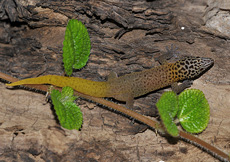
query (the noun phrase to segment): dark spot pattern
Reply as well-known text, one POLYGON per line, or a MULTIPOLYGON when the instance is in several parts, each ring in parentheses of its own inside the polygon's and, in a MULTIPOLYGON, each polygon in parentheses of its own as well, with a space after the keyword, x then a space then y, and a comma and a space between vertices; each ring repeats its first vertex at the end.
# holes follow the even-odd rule
POLYGON ((172 73, 172 77, 176 79, 180 78, 179 79, 181 80, 186 79, 190 79, 198 76, 210 66, 213 64, 213 60, 209 58, 195 57, 191 57, 185 57, 184 59, 177 61, 174 65, 171 70, 174 71, 176 70, 177 72, 172 73))
POLYGON ((109 92, 107 97, 113 97, 118 100, 127 101, 128 99, 140 96, 152 91, 162 88, 180 80, 189 79, 197 76, 203 72, 208 67, 213 63, 213 60, 208 58, 192 57, 186 57, 174 63, 170 63, 140 72, 136 72, 122 76, 113 80, 113 81, 109 82, 109 92))

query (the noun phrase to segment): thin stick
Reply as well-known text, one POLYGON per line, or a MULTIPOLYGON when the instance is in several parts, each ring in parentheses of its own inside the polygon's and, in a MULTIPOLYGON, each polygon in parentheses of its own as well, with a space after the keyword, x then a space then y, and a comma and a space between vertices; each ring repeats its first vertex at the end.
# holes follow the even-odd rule
MULTIPOLYGON (((158 122, 140 114, 133 111, 122 106, 118 105, 114 103, 101 98, 94 97, 80 93, 75 91, 76 95, 86 99, 91 100, 98 103, 118 111, 149 126, 150 127, 160 131, 161 132, 165 130, 162 125, 158 122)), ((187 133, 180 130, 179 129, 179 134, 180 138, 186 140, 184 141, 189 142, 203 149, 213 156, 221 160, 222 161, 230 161, 230 159, 229 155, 220 150, 204 141, 192 135, 187 133)), ((46 85, 23 85, 23 86, 38 90, 45 91, 47 92, 49 87, 46 85)), ((18 81, 19 80, 15 78, 0 72, 0 78, 1 78, 7 81, 12 82, 18 81)), ((55 89, 61 90, 61 88, 59 88, 55 87, 55 89)))

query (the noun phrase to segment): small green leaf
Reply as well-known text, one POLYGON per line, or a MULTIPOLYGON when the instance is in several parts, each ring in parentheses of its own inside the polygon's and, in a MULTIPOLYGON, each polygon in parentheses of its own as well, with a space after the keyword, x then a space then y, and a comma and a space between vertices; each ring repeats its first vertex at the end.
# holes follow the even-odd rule
POLYGON ((70 19, 66 28, 65 34, 65 38, 63 42, 63 59, 65 71, 67 75, 71 75, 73 70, 72 69, 72 68, 77 69, 79 69, 86 65, 90 52, 91 46, 90 42, 90 38, 86 28, 81 22, 75 19, 70 19))
POLYGON ((74 92, 73 88, 69 87, 63 87, 61 96, 60 100, 61 98, 62 103, 67 102, 74 102, 77 98, 78 97, 74 96, 74 92))
POLYGON ((63 127, 70 130, 75 129, 79 130, 81 127, 83 119, 82 114, 82 113, 79 107, 74 103, 73 102, 76 98, 77 97, 73 96, 73 89, 69 87, 64 87, 62 91, 62 93, 57 90, 52 90, 51 95, 52 102, 60 123, 62 127, 63 127))
POLYGON ((165 127, 167 132, 171 135, 175 137, 179 135, 179 133, 176 124, 172 121, 174 121, 174 117, 176 116, 177 112, 177 96, 174 92, 170 91, 164 93, 156 104, 157 107, 162 121, 165 127))
POLYGON ((191 133, 199 133, 203 131, 207 126, 209 121, 210 115, 210 110, 208 102, 205 97, 202 91, 201 91, 197 89, 190 89, 182 92, 179 96, 178 107, 179 109, 178 114, 177 116, 183 128, 187 131, 191 133))

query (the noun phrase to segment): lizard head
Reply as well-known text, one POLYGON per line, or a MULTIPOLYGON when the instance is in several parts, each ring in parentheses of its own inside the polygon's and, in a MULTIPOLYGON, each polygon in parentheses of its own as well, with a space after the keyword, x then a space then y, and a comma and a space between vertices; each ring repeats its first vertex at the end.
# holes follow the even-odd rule
POLYGON ((174 75, 174 79, 175 77, 181 80, 184 79, 190 79, 198 77, 213 65, 214 61, 213 59, 209 58, 199 57, 187 56, 182 59, 176 62, 173 67, 174 75))

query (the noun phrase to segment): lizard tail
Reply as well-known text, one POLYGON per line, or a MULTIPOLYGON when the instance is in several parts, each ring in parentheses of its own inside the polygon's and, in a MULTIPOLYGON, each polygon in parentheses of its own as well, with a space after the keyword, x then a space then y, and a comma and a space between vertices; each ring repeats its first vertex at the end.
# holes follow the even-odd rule
POLYGON ((67 86, 71 87, 75 90, 82 93, 96 97, 107 97, 107 94, 109 87, 107 82, 101 82, 93 81, 85 79, 74 77, 68 77, 53 75, 45 75, 47 76, 43 76, 35 78, 30 78, 26 79, 11 83, 12 84, 5 84, 8 86, 15 86, 29 84, 50 84, 54 85, 58 87, 63 87, 67 86))

